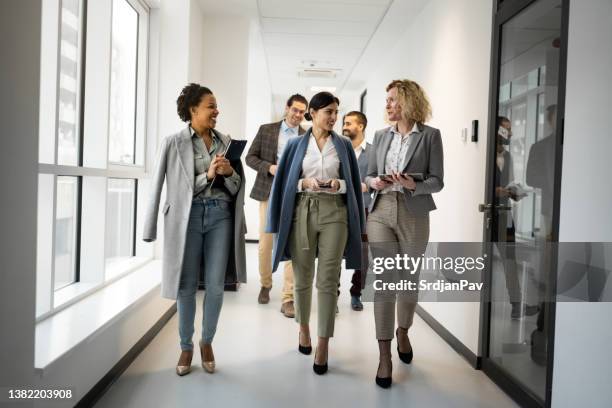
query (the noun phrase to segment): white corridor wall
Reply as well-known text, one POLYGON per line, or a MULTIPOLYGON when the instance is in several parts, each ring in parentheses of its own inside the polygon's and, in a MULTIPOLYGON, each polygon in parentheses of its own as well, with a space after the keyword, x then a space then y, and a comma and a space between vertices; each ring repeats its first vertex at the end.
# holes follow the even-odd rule
MULTIPOLYGON (((559 235, 560 242, 604 242, 606 269, 610 270, 612 259, 612 219, 610 211, 612 201, 610 159, 612 148, 609 119, 612 108, 612 52, 609 44, 612 39, 612 26, 609 21, 612 14, 612 0, 572 0, 570 4, 565 116, 559 235)), ((612 329, 610 318, 612 311, 612 303, 559 303, 556 307, 552 407, 612 407, 612 391, 610 384, 612 329)))
MULTIPOLYGON (((433 117, 429 125, 441 129, 444 150, 445 188, 434 196, 438 209, 431 213, 430 242, 482 242, 483 219, 477 208, 484 198, 486 157, 486 139, 492 18, 492 0, 431 0, 418 15, 404 16, 408 28, 388 49, 385 63, 379 64, 366 83, 367 95, 368 137, 370 141, 376 130, 388 126, 384 121, 386 86, 391 80, 406 78, 417 81, 428 93, 433 110, 433 117), (472 120, 478 120, 480 131, 479 143, 461 141, 461 128, 470 128, 472 120)), ((480 303, 423 303, 420 305, 474 353, 478 356, 479 315, 480 303)), ((347 100, 348 109, 359 109, 359 99, 347 100)))

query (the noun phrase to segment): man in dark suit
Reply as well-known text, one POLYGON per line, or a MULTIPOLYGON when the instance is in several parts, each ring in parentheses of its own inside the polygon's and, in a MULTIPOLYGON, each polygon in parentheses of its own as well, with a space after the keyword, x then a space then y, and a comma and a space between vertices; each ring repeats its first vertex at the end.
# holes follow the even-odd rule
MULTIPOLYGON (((344 116, 343 123, 343 135, 351 139, 352 145, 358 160, 358 166, 359 166, 364 208, 366 208, 366 214, 371 200, 371 196, 364 181, 367 174, 368 163, 367 154, 370 144, 366 143, 364 132, 367 125, 367 118, 362 112, 356 111, 351 111, 344 116)), ((361 283, 362 275, 360 270, 355 270, 351 280, 352 285, 350 289, 351 299, 351 306, 353 310, 358 311, 363 310, 363 305, 360 299, 361 295, 361 283)))
MULTIPOLYGON (((503 210, 498 212, 498 222, 493 224, 492 236, 502 257, 507 290, 511 306, 511 319, 518 319, 525 315, 530 316, 536 314, 539 309, 537 305, 521 305, 521 287, 518 276, 516 257, 516 239, 515 234, 516 230, 511 210, 503 210)), ((511 122, 508 118, 501 116, 497 120, 496 152, 495 185, 496 205, 511 207, 511 201, 518 202, 522 197, 517 195, 516 190, 508 187, 514 180, 514 167, 511 154, 506 148, 510 143, 512 135, 511 122)))
MULTIPOLYGON (((284 120, 278 122, 262 125, 253 141, 246 157, 246 164, 257 172, 257 176, 250 197, 260 202, 259 223, 259 268, 261 288, 258 298, 259 304, 267 304, 270 299, 269 293, 272 286, 272 265, 271 260, 273 245, 272 234, 265 233, 268 199, 278 162, 287 143, 292 138, 300 136, 306 132, 300 125, 308 106, 308 101, 302 95, 296 94, 290 97, 286 103, 284 120)), ((290 318, 295 316, 293 297, 293 272, 291 262, 285 262, 281 313, 290 318)))
POLYGON ((537 293, 540 300, 540 309, 537 320, 537 327, 531 332, 531 359, 539 365, 546 365, 546 360, 548 356, 547 350, 548 326, 545 322, 545 312, 549 304, 543 301, 547 283, 550 279, 551 269, 551 242, 553 242, 552 227, 555 169, 556 134, 557 112, 557 104, 546 107, 546 123, 548 131, 545 136, 530 147, 526 169, 526 181, 528 185, 535 188, 535 195, 540 198, 540 210, 539 225, 535 225, 533 233, 536 241, 536 248, 541 248, 536 251, 538 272, 535 276, 537 283, 537 293))

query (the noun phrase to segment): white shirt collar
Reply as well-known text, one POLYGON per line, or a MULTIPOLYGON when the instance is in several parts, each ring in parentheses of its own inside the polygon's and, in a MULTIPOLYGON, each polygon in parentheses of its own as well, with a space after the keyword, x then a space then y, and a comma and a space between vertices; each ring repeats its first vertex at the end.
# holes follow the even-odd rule
POLYGON ((366 144, 365 136, 360 145, 359 145, 353 150, 358 151, 361 149, 361 151, 365 150, 366 144))
MULTIPOLYGON (((409 135, 413 134, 414 133, 418 133, 419 131, 419 129, 416 122, 415 122, 412 128, 408 134, 409 135)), ((397 124, 396 124, 391 127, 391 132, 394 134, 400 134, 400 133, 397 128, 397 124)))
POLYGON ((326 141, 321 151, 319 151, 319 147, 318 147, 316 138, 313 132, 312 134, 311 132, 309 144, 309 149, 312 149, 316 151, 316 152, 320 152, 321 155, 325 155, 332 150, 335 151, 335 147, 332 140, 332 135, 330 134, 326 139, 326 141))

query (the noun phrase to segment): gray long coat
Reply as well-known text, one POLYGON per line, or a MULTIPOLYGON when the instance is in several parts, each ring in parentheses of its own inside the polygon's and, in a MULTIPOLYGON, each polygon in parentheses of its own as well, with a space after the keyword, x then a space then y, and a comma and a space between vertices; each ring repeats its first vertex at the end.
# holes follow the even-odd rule
MULTIPOLYGON (((158 160, 153 174, 150 200, 144 223, 143 240, 147 242, 155 241, 157 234, 157 223, 160 200, 164 179, 166 180, 166 201, 162 209, 164 217, 163 277, 161 287, 162 297, 176 300, 180 280, 187 229, 194 188, 194 155, 190 129, 187 127, 180 132, 164 138, 159 149, 158 160)), ((244 174, 241 166, 233 166, 242 178, 241 187, 234 200, 234 233, 225 282, 229 283, 246 282, 245 249, 245 241, 244 236, 246 232, 243 209, 245 188, 244 174)), ((226 146, 229 142, 229 137, 213 130, 226 146)))

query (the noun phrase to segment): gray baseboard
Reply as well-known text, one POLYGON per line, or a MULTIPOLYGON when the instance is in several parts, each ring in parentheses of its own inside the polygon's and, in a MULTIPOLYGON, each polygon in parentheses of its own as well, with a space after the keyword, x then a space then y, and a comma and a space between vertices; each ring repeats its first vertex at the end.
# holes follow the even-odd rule
POLYGON ((77 407, 92 407, 104 394, 146 347, 161 330, 172 316, 177 312, 176 303, 174 303, 143 336, 99 382, 74 406, 77 407))
POLYGON ((481 369, 481 357, 477 356, 466 346, 424 309, 419 305, 417 305, 416 313, 420 317, 443 339, 459 354, 465 358, 469 362, 471 366, 477 369, 481 369))

